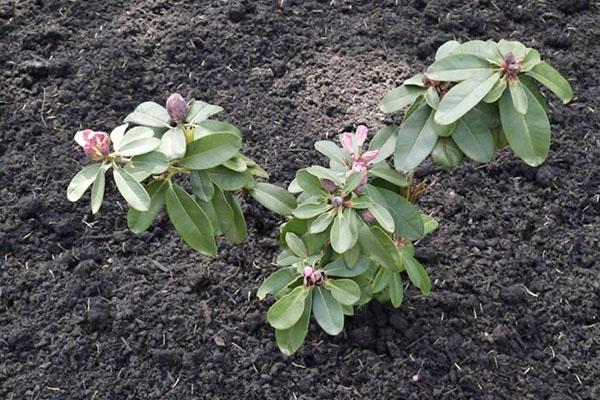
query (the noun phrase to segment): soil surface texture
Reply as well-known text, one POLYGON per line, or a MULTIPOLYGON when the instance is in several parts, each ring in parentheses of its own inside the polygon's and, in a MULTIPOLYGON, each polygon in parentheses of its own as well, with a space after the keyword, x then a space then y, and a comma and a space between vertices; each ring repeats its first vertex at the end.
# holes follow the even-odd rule
POLYGON ((596 75, 600 45, 599 4, 589 0, 525 1, 459 0, 316 1, 288 0, 235 1, 111 0, 1 0, 0 15, 0 399, 437 399, 600 399, 600 118, 600 83, 596 75), (366 123, 373 133, 391 120, 378 111, 377 103, 388 90, 430 63, 438 44, 451 40, 515 38, 535 48, 571 81, 577 98, 568 106, 548 95, 553 138, 549 159, 541 168, 530 168, 506 150, 485 167, 469 161, 450 174, 426 162, 416 174, 432 184, 418 205, 438 219, 441 229, 418 244, 417 257, 428 267, 434 292, 425 298, 411 287, 400 310, 374 303, 348 320, 343 334, 330 338, 313 323, 304 347, 293 357, 282 356, 264 316, 272 300, 260 303, 255 296, 259 284, 274 268, 280 219, 251 200, 244 203, 250 237, 241 246, 220 242, 220 255, 213 259, 196 254, 180 240, 163 214, 147 233, 137 236, 127 230, 124 203, 110 184, 101 213, 91 216, 88 197, 73 205, 66 200, 67 182, 87 161, 72 136, 83 127, 109 131, 143 100, 162 102, 173 91, 224 106, 223 117, 243 129, 245 152, 267 168, 273 182, 287 186, 297 169, 322 161, 312 143, 366 123))

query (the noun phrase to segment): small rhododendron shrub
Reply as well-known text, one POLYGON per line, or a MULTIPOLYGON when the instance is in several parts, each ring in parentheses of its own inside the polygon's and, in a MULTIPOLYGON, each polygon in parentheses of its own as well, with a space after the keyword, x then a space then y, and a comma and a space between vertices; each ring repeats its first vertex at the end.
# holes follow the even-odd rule
POLYGON ((396 145, 395 154, 395 167, 400 171, 408 172, 416 167, 430 154, 435 163, 447 169, 455 168, 465 156, 478 162, 485 163, 492 159, 496 150, 509 146, 517 156, 531 166, 538 166, 544 162, 549 151, 551 135, 545 99, 534 81, 538 81, 567 104, 573 97, 571 86, 553 67, 541 60, 539 52, 518 42, 502 40, 498 42, 474 40, 460 44, 456 41, 449 41, 440 46, 435 56, 435 62, 423 73, 412 77, 386 95, 381 102, 381 110, 386 113, 395 113, 407 107, 402 127, 389 127, 395 130, 396 145))
POLYGON ((292 218, 282 226, 280 241, 283 249, 277 259, 280 268, 264 281, 257 294, 261 300, 271 293, 276 299, 267 314, 268 322, 275 328, 278 347, 286 354, 292 354, 301 346, 307 333, 311 314, 322 329, 330 335, 337 335, 343 330, 345 316, 353 315, 354 308, 366 304, 374 298, 397 307, 401 305, 404 294, 403 275, 426 295, 430 291, 431 285, 426 271, 414 257, 412 242, 420 239, 438 225, 434 220, 421 212, 399 193, 406 184, 406 177, 388 167, 386 159, 390 154, 386 132, 380 133, 372 140, 368 151, 363 149, 367 134, 366 127, 360 127, 355 134, 344 134, 341 139, 342 148, 329 141, 316 142, 315 148, 331 158, 330 167, 314 166, 299 170, 289 190, 297 195, 298 204, 292 213, 292 218))
POLYGON ((263 205, 284 215, 291 213, 296 204, 294 197, 282 188, 255 180, 256 177, 268 178, 267 173, 255 162, 240 152, 242 141, 240 130, 232 124, 209 118, 223 111, 221 107, 196 100, 186 101, 180 94, 173 94, 167 99, 165 107, 153 102, 142 103, 125 118, 125 123, 108 134, 87 129, 76 134, 75 140, 94 163, 86 167, 74 177, 68 188, 68 200, 78 201, 87 189, 92 185, 91 204, 93 214, 100 210, 105 188, 105 173, 111 169, 117 189, 129 205, 127 220, 129 228, 137 234, 147 230, 163 207, 176 230, 186 243, 199 252, 211 255, 216 255, 215 236, 223 235, 236 244, 243 241, 246 235, 246 225, 238 197, 238 193, 249 193, 263 205))

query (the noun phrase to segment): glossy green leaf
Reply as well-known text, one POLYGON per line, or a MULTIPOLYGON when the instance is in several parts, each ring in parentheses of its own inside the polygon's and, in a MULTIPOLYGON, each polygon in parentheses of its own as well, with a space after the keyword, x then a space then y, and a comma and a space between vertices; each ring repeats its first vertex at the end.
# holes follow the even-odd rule
POLYGON ((432 217, 426 214, 420 214, 421 217, 423 221, 424 230, 424 234, 427 234, 432 232, 438 228, 438 222, 432 217))
POLYGON ((519 80, 511 80, 508 85, 515 110, 524 115, 527 111, 528 104, 526 95, 521 84, 519 80))
POLYGON ((320 179, 325 179, 330 180, 336 184, 336 186, 340 187, 343 185, 341 180, 339 176, 333 171, 324 167, 318 165, 314 165, 305 169, 308 173, 320 179))
POLYGON ((460 44, 459 42, 454 40, 450 40, 442 44, 437 50, 435 56, 435 61, 438 61, 446 57, 452 53, 460 44))
POLYGON ((129 125, 127 123, 118 126, 111 131, 110 136, 111 142, 113 146, 114 149, 118 148, 123 137, 129 125))
POLYGON ((124 157, 129 157, 138 155, 148 153, 156 149, 160 145, 160 140, 154 137, 154 132, 151 128, 140 126, 128 130, 120 140, 118 146, 113 145, 115 152, 124 157))
POLYGON ((448 125, 456 121, 479 103, 489 92, 500 78, 500 72, 491 73, 480 74, 470 78, 452 87, 442 99, 435 114, 435 122, 442 125, 448 125))
POLYGON ((374 226, 370 228, 364 224, 359 228, 359 240, 362 250, 371 259, 383 267, 393 271, 400 271, 402 267, 402 261, 399 253, 389 234, 387 233, 377 226, 374 226))
POLYGON ((330 234, 331 245, 334 251, 340 254, 350 249, 356 242, 351 230, 349 213, 345 213, 337 215, 334 219, 330 234))
POLYGON ((495 143, 490 129, 486 126, 482 120, 478 119, 474 119, 462 118, 458 123, 456 130, 452 135, 452 139, 461 151, 470 158, 476 161, 484 163, 489 162, 492 158, 495 152, 495 143))
POLYGON ((521 72, 525 72, 529 71, 541 62, 541 60, 540 53, 536 50, 534 49, 530 49, 525 58, 522 62, 521 67, 521 72))
POLYGON ((433 113, 432 115, 429 122, 438 136, 439 137, 447 137, 452 135, 456 129, 456 128, 458 124, 458 120, 453 123, 449 125, 441 125, 435 122, 435 117, 433 113))
POLYGON ((143 126, 162 128, 165 127, 170 128, 170 117, 164 107, 154 102, 145 102, 136 107, 135 111, 127 116, 124 121, 125 122, 143 126))
POLYGON ((204 120, 199 123, 195 124, 196 126, 194 129, 194 140, 198 139, 204 136, 215 133, 221 133, 225 132, 232 133, 241 138, 241 131, 234 125, 230 123, 224 121, 214 120, 204 120))
POLYGON ((225 192, 224 195, 227 202, 232 209, 234 214, 233 223, 230 227, 224 227, 223 233, 231 242, 236 243, 240 243, 244 241, 246 237, 247 233, 247 227, 245 219, 240 203, 238 199, 233 193, 229 192, 225 192))
POLYGON ((204 171, 211 181, 223 191, 235 191, 244 188, 253 188, 256 184, 251 174, 248 170, 242 173, 231 170, 222 166, 217 166, 217 167, 205 170, 204 171))
POLYGON ((286 268, 282 268, 273 273, 267 278, 264 281, 259 288, 257 292, 257 296, 261 301, 269 294, 275 294, 285 287, 293 282, 298 279, 299 275, 295 267, 290 267, 286 268))
POLYGON ((327 276, 341 277, 348 278, 352 278, 360 275, 364 272, 369 268, 369 261, 367 257, 363 256, 359 256, 358 260, 355 265, 351 268, 347 267, 343 257, 341 257, 331 262, 325 266, 324 270, 327 276))
POLYGON ((467 120, 472 124, 475 121, 479 121, 486 126, 491 129, 500 126, 500 119, 498 109, 499 108, 495 105, 482 102, 480 103, 467 113, 462 119, 467 120))
POLYGON ((144 188, 133 176, 122 169, 114 169, 113 174, 116 185, 119 191, 123 197, 131 207, 139 211, 148 211, 150 204, 150 197, 144 188))
MULTIPOLYGON (((385 200, 387 208, 394 220, 395 230, 396 234, 403 238, 405 240, 418 240, 424 235, 424 229, 422 221, 419 216, 419 213, 415 206, 402 196, 386 189, 379 188, 377 190, 385 200)), ((368 190, 370 194, 373 192, 373 188, 369 186, 368 190)))
POLYGON ((346 176, 346 181, 343 187, 343 192, 346 194, 350 193, 356 189, 360 184, 362 178, 360 173, 358 172, 352 172, 347 178, 346 176))
POLYGON ((537 86, 533 79, 525 75, 521 75, 519 78, 523 86, 527 87, 541 106, 547 113, 547 108, 546 99, 537 86))
POLYGON ((307 203, 299 205, 293 212, 293 215, 298 218, 306 219, 313 218, 329 210, 331 208, 327 204, 321 203, 307 203))
POLYGON ((315 234, 323 232, 328 229, 336 214, 335 210, 330 210, 332 211, 325 212, 320 215, 314 220, 310 223, 309 231, 311 234, 315 234))
POLYGON ((423 105, 419 109, 412 113, 400 130, 397 138, 394 159, 395 169, 405 172, 409 172, 420 164, 430 153, 434 146, 437 139, 437 135, 430 122, 430 117, 432 109, 427 105, 423 105))
POLYGON ((433 63, 427 70, 426 75, 429 79, 437 81, 447 81, 458 82, 473 78, 475 76, 481 75, 486 76, 490 76, 492 72, 492 67, 488 61, 474 55, 468 54, 457 54, 453 53, 433 63))
POLYGON ((157 151, 152 151, 152 152, 133 157, 130 163, 124 167, 124 170, 133 176, 139 182, 152 175, 157 175, 161 174, 167 170, 169 166, 169 162, 165 156, 165 155, 157 151))
POLYGON ((92 187, 91 196, 91 205, 92 213, 95 214, 98 212, 102 204, 105 188, 105 172, 104 168, 100 168, 96 176, 92 187))
POLYGON ((223 108, 219 106, 209 104, 202 101, 194 100, 191 104, 185 120, 189 123, 197 124, 205 120, 211 116, 223 111, 223 108))
POLYGON ((353 281, 349 279, 328 279, 325 281, 328 289, 330 289, 331 294, 340 304, 345 305, 352 305, 356 303, 360 299, 361 293, 360 287, 353 281))
POLYGON ((378 150, 379 152, 378 156, 371 163, 376 164, 386 159, 394 153, 396 145, 396 140, 400 127, 392 125, 389 126, 386 126, 381 129, 377 133, 372 139, 369 146, 369 150, 378 150))
POLYGON ((231 133, 215 133, 203 137, 192 142, 187 145, 187 150, 184 158, 180 160, 180 164, 184 167, 195 170, 209 169, 217 166, 229 159, 238 153, 241 145, 241 138, 231 133))
POLYGON ((398 273, 386 268, 380 268, 374 278, 371 285, 371 289, 373 293, 378 293, 382 291, 389 286, 391 280, 394 273, 398 273))
POLYGON ((452 139, 447 137, 440 137, 437 142, 431 154, 432 160, 437 164, 448 170, 454 169, 462 161, 464 154, 458 147, 452 139))
POLYGON ((506 93, 502 96, 499 103, 502 128, 509 143, 514 152, 529 165, 533 166, 537 166, 543 163, 546 158, 549 151, 551 138, 549 121, 545 112, 541 105, 537 102, 529 90, 524 88, 528 101, 528 109, 526 114, 521 114, 515 109, 510 95, 506 93))
POLYGON ((406 79, 403 83, 403 85, 409 85, 422 87, 426 87, 426 83, 427 79, 424 74, 418 74, 406 79))
POLYGON ((99 171, 102 167, 102 163, 96 163, 85 167, 73 177, 67 189, 67 197, 69 201, 74 202, 78 201, 95 180, 97 176, 99 171))
POLYGON ((166 192, 166 206, 169 217, 177 232, 187 244, 195 250, 202 253, 214 256, 217 251, 212 224, 205 213, 191 196, 182 189, 176 185, 170 185, 166 192))
POLYGON ((403 85, 391 90, 382 100, 380 104, 380 110, 385 113, 393 113, 401 110, 405 107, 414 102, 416 98, 423 94, 426 89, 418 86, 409 86, 403 85))
POLYGON ((129 207, 127 217, 127 221, 129 229, 136 234, 140 234, 148 229, 164 205, 165 199, 165 193, 168 186, 168 181, 160 180, 150 182, 146 187, 146 191, 150 197, 150 206, 148 210, 142 212, 129 207))
POLYGON ((390 168, 386 162, 381 162, 373 166, 369 172, 370 175, 380 178, 399 187, 404 187, 408 186, 408 181, 405 175, 402 174, 397 171, 390 168))
POLYGON ((278 186, 272 184, 259 182, 249 192, 252 197, 266 208, 278 214, 285 216, 291 215, 296 206, 296 200, 294 196, 284 189, 278 186))
POLYGON ((394 231, 395 225, 393 217, 387 209, 379 204, 374 202, 370 205, 368 209, 372 213, 376 220, 381 226, 385 230, 391 233, 395 232, 394 231))
POLYGON ((282 353, 289 356, 297 351, 302 345, 307 334, 309 325, 312 306, 312 296, 307 296, 304 303, 304 309, 302 314, 298 321, 291 327, 284 330, 276 329, 275 333, 278 346, 282 353))
POLYGON ((269 323, 273 328, 283 330, 292 327, 301 317, 304 311, 306 297, 312 292, 309 288, 302 286, 298 286, 289 293, 281 298, 270 307, 267 314, 267 319, 269 323))
POLYGON ((431 290, 431 284, 429 276, 424 268, 414 257, 406 255, 404 258, 405 267, 411 281, 413 285, 420 289, 421 293, 425 295, 429 294, 431 290))
POLYGON ((234 221, 234 212, 231 206, 228 202, 223 192, 217 186, 215 189, 214 195, 211 201, 217 219, 215 220, 213 225, 218 225, 220 232, 226 232, 233 225, 234 221))
POLYGON ((388 285, 389 291, 390 300, 394 308, 398 308, 402 303, 404 296, 404 290, 400 273, 396 272, 391 272, 391 278, 388 285))
POLYGON ((343 330, 344 324, 344 315, 341 305, 331 294, 328 290, 318 286, 313 289, 313 314, 316 321, 323 330, 330 335, 337 335, 343 330))
POLYGON ((285 240, 288 247, 295 255, 301 258, 305 258, 308 257, 308 252, 306 247, 304 243, 300 237, 294 233, 288 232, 285 237, 285 240))
POLYGON ((170 160, 178 159, 183 157, 186 153, 186 137, 184 132, 181 126, 176 127, 172 128, 165 132, 160 141, 160 145, 157 150, 162 153, 170 160))
MULTIPOLYGON (((288 189, 289 191, 294 192, 304 191, 310 194, 317 195, 326 194, 327 190, 321 185, 319 178, 313 175, 304 169, 300 169, 296 174, 295 182, 300 189, 299 191, 288 189)), ((292 184, 289 185, 292 186, 292 184)))
POLYGON ((463 43, 452 50, 452 53, 457 54, 468 54, 482 58, 494 62, 498 62, 502 59, 502 55, 501 55, 496 43, 491 41, 472 40, 467 42, 463 43))
POLYGON ((548 64, 544 62, 539 63, 527 73, 527 74, 545 86, 561 99, 565 103, 570 102, 573 96, 573 92, 570 84, 558 71, 548 64))
POLYGON ((425 99, 427 103, 431 108, 435 110, 438 107, 440 99, 436 88, 432 86, 433 87, 429 87, 425 93, 425 99))
POLYGON ((315 149, 324 155, 333 160, 335 160, 343 164, 347 161, 347 160, 341 148, 334 143, 330 141, 322 140, 324 141, 317 141, 314 145, 315 149))
POLYGON ((190 180, 192 191, 201 201, 208 202, 212 200, 215 190, 214 185, 205 171, 190 171, 190 180))
POLYGON ((506 88, 507 84, 506 80, 502 79, 501 79, 497 81, 493 87, 483 99, 484 103, 493 103, 497 101, 500 97, 506 88))
POLYGON ((248 168, 247 164, 240 158, 236 156, 229 159, 222 163, 222 167, 223 166, 227 168, 236 172, 245 172, 248 168))

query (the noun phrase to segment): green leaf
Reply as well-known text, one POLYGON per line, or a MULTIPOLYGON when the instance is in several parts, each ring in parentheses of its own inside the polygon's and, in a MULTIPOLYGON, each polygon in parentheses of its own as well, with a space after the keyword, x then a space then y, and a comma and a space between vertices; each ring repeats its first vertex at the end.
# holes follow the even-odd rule
POLYGON ((410 116, 417 110, 422 106, 427 104, 425 99, 424 96, 419 96, 415 101, 410 107, 408 107, 404 114, 403 122, 402 125, 404 125, 410 116))
POLYGON ((190 171, 190 179, 192 191, 201 201, 208 202, 212 200, 215 190, 214 185, 205 171, 190 171))
POLYGON ((364 223, 359 230, 359 239, 362 250, 366 254, 379 265, 393 271, 400 271, 402 267, 402 260, 394 242, 392 240, 390 235, 377 226, 374 226, 370 228, 364 223))
POLYGON ((301 238, 294 233, 288 232, 285 236, 285 240, 287 245, 292 252, 297 256, 303 259, 308 257, 308 252, 306 247, 304 243, 301 238))
POLYGON ((326 265, 324 269, 326 276, 331 276, 348 278, 352 278, 360 275, 366 271, 369 267, 369 262, 368 258, 364 256, 360 256, 357 262, 351 269, 346 266, 343 256, 333 261, 326 265))
POLYGON ((179 161, 183 167, 195 170, 209 169, 217 166, 226 161, 238 153, 241 145, 241 138, 231 133, 215 133, 203 137, 188 144, 186 153, 184 158, 179 161))
POLYGON ((242 173, 231 170, 222 166, 218 166, 207 170, 204 170, 211 181, 223 191, 235 191, 244 188, 251 188, 256 184, 249 170, 242 173))
POLYGON ((146 186, 146 190, 151 199, 148 211, 139 211, 132 208, 128 208, 127 220, 128 226, 131 231, 137 234, 139 234, 147 230, 154 220, 164 205, 165 193, 168 186, 167 181, 154 181, 146 186))
POLYGON ((231 242, 236 243, 240 243, 244 241, 246 237, 247 233, 247 227, 244 215, 242 210, 238 199, 233 193, 229 192, 225 192, 224 195, 227 202, 232 209, 234 214, 233 223, 230 227, 225 227, 224 234, 231 242))
POLYGON ((343 164, 348 161, 343 152, 341 148, 340 148, 334 143, 330 141, 324 141, 317 141, 314 145, 315 149, 324 155, 333 160, 335 160, 343 164))
POLYGON ((334 219, 330 235, 331 245, 334 251, 341 254, 350 249, 355 243, 354 236, 351 231, 349 213, 343 213, 337 215, 334 219))
POLYGON ((408 186, 408 181, 406 177, 402 174, 390 168, 387 163, 383 162, 373 165, 372 169, 369 171, 370 175, 380 178, 399 187, 404 187, 408 186))
POLYGON ((527 87, 541 106, 547 112, 546 98, 544 96, 538 88, 536 84, 533 79, 525 75, 521 75, 519 78, 523 86, 527 87))
POLYGON ((343 188, 343 192, 347 194, 352 192, 353 191, 360 185, 362 177, 360 173, 358 172, 352 172, 346 179, 346 181, 343 188))
POLYGON ((260 182, 249 192, 251 196, 266 208, 278 214, 285 216, 291 215, 296 206, 296 201, 294 196, 284 189, 278 186, 272 184, 260 182))
POLYGON ((95 181, 99 171, 102 167, 102 163, 95 163, 84 168, 74 176, 69 185, 67 189, 67 197, 69 201, 74 202, 78 201, 90 186, 95 181))
POLYGON ((157 175, 161 174, 167 170, 169 163, 165 155, 157 151, 152 152, 133 157, 130 164, 125 166, 124 170, 133 176, 139 183, 151 175, 157 175))
POLYGON ((390 300, 394 308, 398 308, 402 303, 404 295, 404 290, 400 273, 396 272, 392 272, 388 287, 389 287, 389 292, 390 300))
POLYGON ((261 301, 269 294, 275 294, 288 285, 295 281, 299 276, 298 272, 297 272, 295 267, 289 267, 287 268, 282 268, 273 273, 267 278, 264 281, 259 288, 257 292, 257 296, 261 301))
POLYGON ((98 212, 102 204, 105 188, 105 172, 104 168, 100 168, 96 176, 92 187, 91 198, 91 205, 92 213, 95 214, 98 212))
POLYGON ((307 296, 304 303, 304 310, 299 320, 290 328, 283 330, 277 329, 275 332, 277 344, 282 353, 289 356, 297 351, 302 345, 307 334, 310 320, 310 316, 312 308, 312 296, 307 296))
POLYGON ((573 96, 573 92, 570 84, 557 70, 545 62, 540 62, 526 74, 532 77, 545 86, 561 99, 565 103, 570 102, 573 96))
POLYGON ((315 220, 310 223, 309 231, 311 234, 315 234, 323 232, 330 226, 333 219, 336 214, 336 210, 330 210, 332 211, 325 212, 318 216, 315 220))
POLYGON ((416 98, 423 94, 427 89, 416 86, 409 86, 403 85, 389 91, 380 104, 380 110, 385 113, 393 113, 401 110, 405 107, 414 102, 416 98))
POLYGON ((470 158, 476 161, 483 163, 489 162, 492 158, 495 152, 495 144, 492 134, 490 130, 481 119, 471 118, 463 118, 458 121, 458 125, 451 138, 456 144, 460 150, 470 158))
POLYGON ((206 103, 202 101, 195 100, 190 104, 189 110, 185 119, 187 123, 197 124, 205 120, 211 116, 223 111, 223 108, 219 106, 206 103))
POLYGON ((227 132, 235 134, 241 138, 241 131, 234 125, 230 123, 222 121, 216 120, 204 120, 197 124, 194 130, 194 141, 204 136, 215 133, 219 133, 227 132))
POLYGON ((490 91, 500 78, 500 72, 495 73, 492 72, 484 74, 480 74, 464 81, 451 88, 445 96, 441 100, 435 115, 435 122, 442 125, 448 125, 456 121, 479 103, 490 91))
POLYGON ((432 160, 437 164, 448 170, 452 170, 462 161, 463 157, 463 153, 458 147, 452 139, 447 137, 440 137, 437 142, 431 154, 432 160))
POLYGON ((386 159, 394 153, 396 145, 396 140, 400 127, 396 126, 386 126, 377 132, 377 133, 372 139, 369 146, 369 150, 377 150, 380 152, 377 156, 372 162, 374 165, 386 159))
POLYGON ((502 128, 509 143, 514 152, 529 165, 533 166, 537 166, 543 163, 546 158, 549 151, 551 138, 549 121, 545 112, 541 105, 537 102, 529 90, 524 88, 528 101, 528 109, 526 114, 521 114, 515 109, 510 95, 506 93, 501 97, 499 105, 502 124, 502 128))
POLYGON ((458 54, 468 54, 472 55, 494 62, 499 62, 502 58, 496 43, 489 41, 485 42, 480 40, 471 40, 460 45, 453 49, 451 53, 458 54))
POLYGON ((129 157, 138 155, 148 153, 156 149, 160 144, 160 140, 154 137, 154 133, 152 129, 147 127, 143 127, 134 127, 127 132, 120 141, 117 149, 115 146, 115 152, 120 155, 125 157, 129 157))
MULTIPOLYGON (((336 173, 331 170, 324 167, 318 165, 314 165, 305 169, 308 173, 320 179, 327 179, 333 181, 338 187, 342 187, 342 182, 340 178, 336 173)), ((302 184, 299 182, 300 186, 302 184)))
POLYGON ((219 226, 221 232, 227 232, 231 227, 234 223, 234 212, 232 208, 225 197, 224 193, 217 187, 215 191, 214 195, 211 201, 217 219, 214 224, 219 226))
POLYGON ((420 164, 430 153, 434 146, 437 139, 437 135, 430 122, 430 117, 432 110, 429 106, 423 104, 419 109, 412 113, 400 130, 397 139, 394 157, 395 169, 405 172, 409 172, 420 164))
POLYGON ((128 124, 122 124, 113 129, 110 134, 110 138, 114 149, 118 148, 128 126, 128 124))
POLYGON ((527 112, 528 102, 522 86, 519 80, 511 80, 508 84, 513 104, 518 113, 524 114, 527 112))
POLYGON ((144 188, 133 176, 122 169, 114 169, 113 174, 116 185, 119 191, 123 197, 131 207, 139 211, 148 211, 150 204, 150 197, 144 188))
POLYGON ((440 46, 436 52, 435 57, 435 61, 438 61, 446 57, 452 53, 460 44, 459 42, 454 40, 451 40, 444 43, 440 46))
POLYGON ((373 293, 378 293, 382 291, 387 287, 388 287, 392 279, 392 275, 395 273, 391 270, 386 268, 380 268, 377 272, 372 282, 371 289, 373 293))
MULTIPOLYGON (((422 221, 419 216, 419 213, 415 206, 402 196, 386 189, 378 188, 380 189, 376 189, 385 200, 385 205, 392 216, 395 224, 395 233, 405 240, 418 240, 423 236, 424 232, 422 221)), ((368 190, 370 194, 373 193, 373 188, 369 187, 368 190)))
MULTIPOLYGON (((315 195, 322 195, 327 193, 327 191, 321 184, 320 179, 310 173, 304 169, 300 169, 302 170, 297 171, 295 181, 300 188, 307 193, 315 195)), ((300 192, 298 191, 293 191, 290 189, 288 190, 294 192, 300 192)), ((293 185, 290 183, 290 187, 293 185)))
POLYGON ((438 228, 438 222, 432 217, 426 214, 420 214, 421 217, 423 221, 424 229, 424 234, 427 234, 432 232, 438 228))
POLYGON ((521 71, 524 72, 530 71, 533 68, 540 63, 541 63, 541 59, 540 54, 537 50, 533 49, 530 49, 526 56, 521 65, 521 71))
POLYGON ((181 188, 176 185, 171 184, 166 192, 166 206, 169 217, 177 232, 187 244, 195 250, 201 253, 214 256, 217 251, 212 224, 204 212, 192 197, 181 188))
POLYGON ((344 324, 344 315, 341 305, 331 294, 328 290, 318 286, 313 289, 313 314, 317 323, 328 335, 337 335, 343 330, 344 324))
POLYGON ((473 109, 463 116, 463 119, 476 120, 480 120, 486 126, 491 129, 500 126, 500 119, 499 117, 498 106, 482 102, 477 105, 473 109))
POLYGON ((248 168, 247 164, 240 158, 236 156, 236 157, 231 158, 223 163, 222 165, 227 168, 237 172, 245 172, 248 168))
POLYGON ((433 87, 429 87, 425 93, 425 99, 427 103, 431 108, 435 110, 438 107, 440 99, 436 88, 432 86, 433 87))
POLYGON ((406 79, 403 83, 403 85, 409 85, 422 87, 426 87, 426 80, 427 80, 424 74, 418 74, 406 79))
POLYGON ((331 294, 341 305, 353 305, 358 302, 361 296, 361 291, 359 286, 353 281, 349 279, 326 279, 326 287, 331 290, 331 294))
POLYGON ((491 90, 482 100, 486 103, 493 103, 497 101, 500 97, 506 88, 507 84, 506 80, 502 79, 501 79, 496 82, 496 83, 491 90))
POLYGON ((329 210, 330 206, 326 204, 322 203, 306 203, 299 206, 293 211, 293 215, 298 218, 304 219, 308 219, 313 218, 329 210))
POLYGON ((490 76, 492 71, 492 67, 488 61, 479 57, 469 54, 451 54, 433 63, 427 70, 425 74, 429 79, 437 81, 448 81, 457 82, 472 78, 479 75, 490 76))
POLYGON ((408 274, 411 282, 418 288, 419 288, 422 294, 425 295, 429 294, 431 290, 431 284, 430 279, 426 271, 422 265, 413 257, 405 254, 404 261, 405 267, 408 274))
POLYGON ((512 52, 514 56, 517 60, 523 60, 527 54, 528 50, 523 44, 517 41, 509 41, 502 39, 498 42, 498 47, 501 54, 504 58, 509 52, 512 52))
POLYGON ((181 126, 179 126, 170 129, 162 136, 158 150, 166 156, 168 160, 172 160, 182 158, 186 153, 186 137, 184 131, 181 126))
POLYGON ((305 308, 305 300, 311 291, 309 288, 302 286, 298 286, 289 293, 281 298, 270 307, 267 314, 267 319, 270 325, 276 329, 284 330, 290 328, 301 318, 305 308))
POLYGON ((154 102, 144 102, 136 107, 135 111, 127 116, 124 121, 125 122, 143 126, 162 128, 165 127, 170 128, 169 121, 170 123, 170 118, 165 108, 154 102))
POLYGON ((453 123, 449 125, 441 125, 436 123, 435 120, 434 115, 435 111, 433 111, 432 115, 429 122, 432 126, 438 137, 448 137, 452 135, 456 129, 456 128, 458 124, 458 120, 453 123))
POLYGON ((390 233, 394 233, 394 220, 392 216, 386 208, 376 203, 372 203, 368 208, 382 228, 390 233))

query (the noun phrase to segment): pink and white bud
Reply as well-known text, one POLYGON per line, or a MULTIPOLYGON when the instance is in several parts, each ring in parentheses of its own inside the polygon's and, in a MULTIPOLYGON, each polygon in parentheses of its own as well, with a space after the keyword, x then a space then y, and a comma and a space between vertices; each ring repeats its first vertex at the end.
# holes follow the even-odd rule
POLYGON ((110 153, 111 140, 108 134, 104 132, 97 132, 90 129, 87 129, 81 132, 81 141, 77 143, 81 144, 84 150, 85 154, 89 156, 91 160, 97 161, 106 158, 110 153))
POLYGON ((355 137, 356 139, 356 143, 358 147, 362 146, 366 139, 368 134, 368 129, 365 125, 361 125, 357 128, 355 137))
POLYGON ((316 270, 312 267, 304 267, 304 285, 308 287, 318 285, 322 283, 325 277, 325 274, 323 270, 316 270))
POLYGON ((166 108, 169 115, 173 120, 178 121, 183 121, 187 115, 188 107, 186 102, 184 98, 178 93, 172 93, 168 98, 166 102, 166 108))
POLYGON ((370 162, 374 160, 379 154, 379 150, 373 150, 365 152, 361 155, 361 159, 366 162, 370 162))
POLYGON ((354 152, 353 147, 353 139, 352 134, 348 133, 344 133, 344 134, 341 141, 344 149, 351 153, 351 154, 354 152))
POLYGON ((312 276, 314 272, 314 268, 309 266, 307 266, 304 268, 303 275, 306 277, 312 276))

